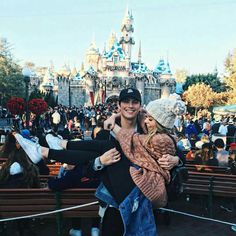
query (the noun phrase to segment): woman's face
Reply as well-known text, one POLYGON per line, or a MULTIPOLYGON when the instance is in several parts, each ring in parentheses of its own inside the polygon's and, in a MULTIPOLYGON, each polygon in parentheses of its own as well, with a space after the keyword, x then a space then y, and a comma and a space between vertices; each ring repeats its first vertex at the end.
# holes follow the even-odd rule
POLYGON ((145 119, 144 121, 147 127, 148 131, 149 132, 150 132, 157 128, 157 126, 156 122, 154 118, 148 114, 145 115, 145 119))
POLYGON ((209 148, 204 148, 201 150, 205 153, 209 152, 209 148))

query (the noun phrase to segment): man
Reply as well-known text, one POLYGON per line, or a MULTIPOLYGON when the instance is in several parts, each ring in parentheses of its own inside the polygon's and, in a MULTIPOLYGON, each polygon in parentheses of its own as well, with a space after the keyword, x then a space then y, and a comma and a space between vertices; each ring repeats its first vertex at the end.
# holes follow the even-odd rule
MULTIPOLYGON (((105 188, 102 188, 102 191, 107 190, 118 205, 124 205, 120 203, 123 203, 126 198, 132 191, 136 186, 133 181, 129 173, 129 169, 132 164, 126 157, 123 152, 118 142, 113 135, 112 130, 111 132, 105 130, 98 132, 97 139, 109 139, 113 141, 115 145, 117 150, 121 153, 121 159, 114 164, 104 168, 98 157, 92 164, 93 169, 97 171, 101 170, 101 179, 103 184, 105 188), (105 172, 103 168, 107 170, 105 172)), ((119 98, 119 107, 121 116, 120 123, 121 127, 128 129, 133 129, 140 133, 144 133, 138 120, 138 116, 141 108, 141 96, 138 90, 133 88, 129 88, 121 91, 119 98)), ((100 216, 103 217, 101 233, 102 236, 120 236, 124 234, 123 216, 121 217, 122 209, 118 209, 107 203, 106 198, 101 197, 104 199, 103 206, 100 210, 100 216)), ((178 157, 174 157, 169 155, 166 155, 159 159, 159 163, 163 168, 170 169, 178 163, 178 157)), ((98 187, 97 195, 101 199, 100 189, 98 187)), ((136 223, 133 221, 133 225, 136 223)), ((135 222, 140 223, 142 222, 135 222)))
POLYGON ((57 132, 58 127, 61 120, 61 117, 56 107, 54 114, 53 112, 52 116, 52 120, 54 127, 55 132, 57 132))

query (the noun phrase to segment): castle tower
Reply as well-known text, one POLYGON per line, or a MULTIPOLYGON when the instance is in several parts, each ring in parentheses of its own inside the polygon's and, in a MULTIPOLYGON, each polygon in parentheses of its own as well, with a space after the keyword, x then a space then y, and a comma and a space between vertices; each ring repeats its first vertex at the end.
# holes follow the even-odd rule
POLYGON ((124 18, 122 22, 121 31, 122 34, 119 42, 122 46, 122 48, 126 55, 131 59, 132 45, 136 44, 135 43, 132 35, 134 31, 133 24, 133 17, 131 12, 127 9, 124 18))
POLYGON ((54 84, 54 79, 51 73, 50 69, 47 69, 47 70, 43 78, 43 82, 41 86, 41 91, 46 92, 48 93, 52 91, 54 84))
POLYGON ((89 68, 91 66, 96 70, 98 70, 99 62, 100 58, 100 54, 98 48, 97 49, 96 44, 94 40, 90 45, 86 53, 85 58, 85 62, 86 68, 89 68))

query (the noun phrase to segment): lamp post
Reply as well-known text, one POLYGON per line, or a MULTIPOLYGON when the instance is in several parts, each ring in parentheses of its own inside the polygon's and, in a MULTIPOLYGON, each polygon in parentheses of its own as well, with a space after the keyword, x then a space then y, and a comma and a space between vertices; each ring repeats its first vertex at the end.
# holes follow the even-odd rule
POLYGON ((106 102, 106 80, 105 78, 105 83, 104 96, 104 102, 106 102))
POLYGON ((27 68, 23 68, 22 73, 23 77, 24 75, 25 89, 25 94, 26 110, 26 127, 28 130, 29 126, 29 111, 28 107, 29 93, 29 85, 31 72, 29 68, 25 67, 27 68))
POLYGON ((71 82, 69 76, 68 79, 68 83, 69 89, 68 87, 69 99, 69 107, 71 107, 71 82))

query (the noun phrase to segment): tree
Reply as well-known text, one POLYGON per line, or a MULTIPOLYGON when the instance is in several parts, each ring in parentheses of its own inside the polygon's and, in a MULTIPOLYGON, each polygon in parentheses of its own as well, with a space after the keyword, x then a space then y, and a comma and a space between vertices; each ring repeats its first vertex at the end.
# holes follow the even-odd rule
POLYGON ((48 94, 47 92, 44 98, 45 101, 47 102, 48 106, 53 107, 55 107, 57 105, 56 102, 55 98, 54 97, 52 92, 50 91, 48 94))
POLYGON ((24 87, 25 85, 23 76, 21 73, 21 69, 19 65, 14 61, 13 56, 11 52, 12 48, 5 38, 0 38, 0 92, 2 101, 1 102, 2 104, 6 104, 10 97, 15 96, 20 97, 24 97, 24 87))
POLYGON ((217 75, 217 73, 212 74, 208 73, 210 74, 202 74, 187 76, 186 83, 185 81, 184 89, 185 91, 188 90, 189 87, 195 84, 202 83, 203 83, 210 86, 214 92, 222 92, 226 91, 226 87, 224 83, 222 83, 217 75))
POLYGON ((29 99, 29 100, 39 98, 43 99, 45 96, 46 95, 37 88, 35 88, 31 93, 29 99))
POLYGON ((180 69, 176 70, 175 76, 177 84, 178 83, 185 83, 186 79, 187 79, 188 71, 183 69, 180 69))
POLYGON ((229 53, 225 61, 225 73, 226 71, 224 78, 225 83, 227 84, 229 88, 228 92, 229 92, 228 104, 236 104, 236 95, 235 97, 236 91, 236 49, 234 49, 232 53, 229 53))
POLYGON ((190 86, 187 91, 184 92, 183 96, 190 106, 195 108, 195 116, 197 113, 197 109, 202 108, 208 108, 213 105, 215 96, 215 94, 211 87, 210 86, 203 83, 199 83, 190 86))

